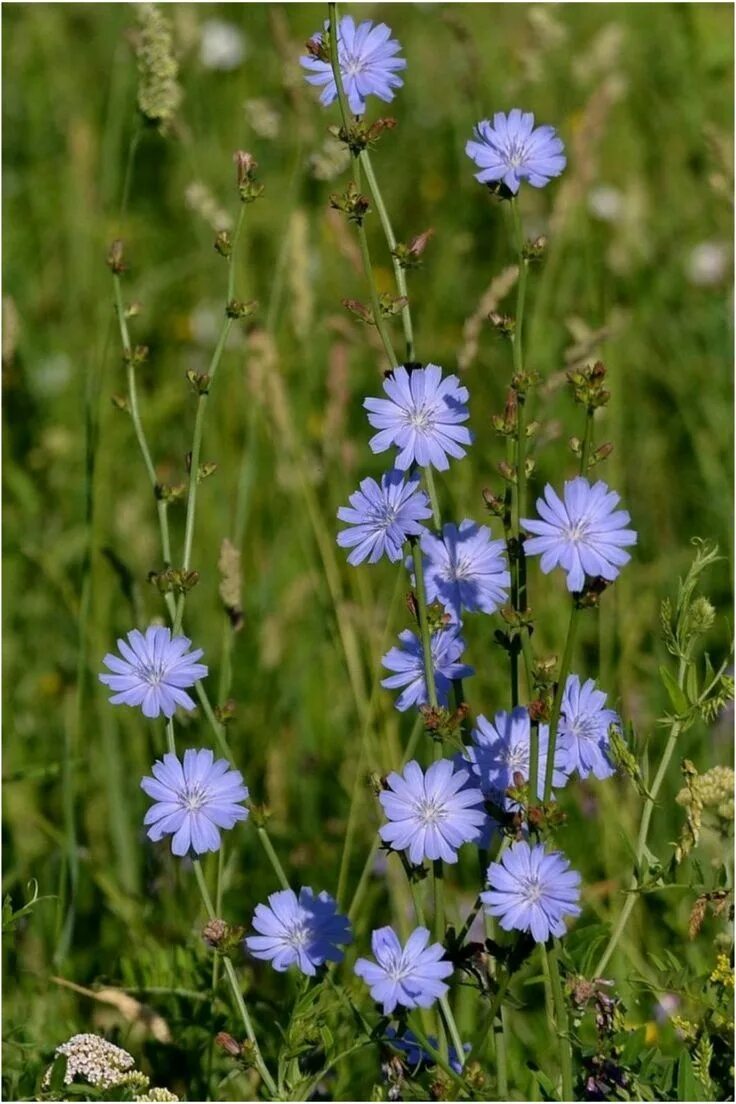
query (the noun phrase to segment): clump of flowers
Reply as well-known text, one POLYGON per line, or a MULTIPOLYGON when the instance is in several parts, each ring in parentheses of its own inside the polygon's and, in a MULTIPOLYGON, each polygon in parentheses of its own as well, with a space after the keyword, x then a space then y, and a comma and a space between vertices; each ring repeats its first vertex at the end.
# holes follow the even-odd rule
POLYGON ((154 3, 141 3, 138 8, 139 35, 136 48, 139 75, 138 106, 144 117, 154 123, 164 126, 171 122, 181 102, 182 90, 178 82, 178 64, 174 54, 169 23, 154 3))
POLYGON ((502 854, 501 861, 490 863, 487 873, 489 889, 480 895, 488 914, 498 918, 500 926, 506 931, 517 930, 530 933, 535 942, 545 942, 551 935, 562 936, 566 933, 565 916, 579 916, 580 875, 570 868, 570 862, 558 851, 548 852, 542 844, 531 845, 525 841, 518 841, 502 854))
POLYGON ((481 789, 465 787, 470 777, 468 770, 455 770, 451 760, 441 759, 432 764, 425 773, 415 760, 408 763, 402 775, 392 772, 386 779, 386 788, 378 797, 389 822, 379 829, 379 836, 395 850, 406 850, 411 863, 418 865, 425 859, 440 859, 453 864, 457 862, 457 850, 463 843, 473 841, 486 820, 481 789))
MULTIPOLYGON (((127 1051, 98 1035, 87 1033, 79 1033, 57 1047, 54 1053, 56 1058, 62 1056, 66 1057, 66 1068, 63 1081, 68 1086, 78 1079, 102 1089, 108 1089, 121 1084, 129 1084, 130 1075, 134 1071, 135 1060, 127 1051)), ((51 1075, 51 1067, 44 1076, 44 1086, 49 1086, 51 1075)))
POLYGON ((169 627, 150 626, 143 635, 138 629, 127 633, 127 641, 120 638, 117 642, 121 658, 108 653, 102 661, 112 674, 101 673, 98 680, 115 692, 109 700, 114 704, 124 704, 140 708, 145 716, 156 719, 162 712, 168 719, 173 716, 177 707, 193 711, 195 703, 186 690, 208 674, 208 668, 197 661, 204 655, 201 649, 190 650, 191 640, 183 635, 173 636, 169 627))
POLYGON ((220 829, 231 829, 238 821, 248 819, 248 811, 242 804, 250 795, 240 772, 232 769, 226 759, 215 760, 210 749, 187 749, 182 762, 174 753, 167 753, 152 766, 153 777, 143 777, 140 788, 155 802, 146 814, 144 822, 148 827, 148 837, 156 842, 166 835, 172 835, 171 849, 174 855, 182 856, 191 851, 198 855, 220 848, 220 829))
POLYGON ((338 534, 337 541, 340 546, 353 549, 348 556, 348 564, 358 565, 367 559, 369 563, 376 563, 384 554, 391 563, 401 559, 403 547, 408 538, 422 534, 425 528, 421 523, 432 515, 427 495, 419 489, 419 481, 417 477, 405 479, 401 472, 393 471, 382 475, 380 486, 370 477, 361 482, 359 490, 350 496, 350 507, 340 507, 337 517, 351 526, 338 534))
POLYGON ((392 447, 399 449, 395 464, 402 472, 417 463, 420 467, 431 466, 442 472, 449 468, 448 456, 459 459, 466 455, 466 449, 472 442, 470 431, 462 424, 470 418, 467 407, 468 391, 453 374, 443 378, 440 366, 429 364, 422 368, 414 368, 410 373, 405 366, 397 366, 383 382, 387 398, 366 398, 364 402, 370 425, 379 430, 369 441, 373 453, 380 453, 392 447))
POLYGON ((270 961, 275 970, 282 972, 295 964, 304 975, 315 976, 318 967, 329 961, 336 962, 342 961, 344 954, 340 947, 353 941, 348 919, 338 913, 335 900, 324 891, 315 895, 310 887, 303 887, 298 896, 291 889, 270 894, 267 905, 258 904, 252 923, 258 934, 245 938, 245 946, 255 958, 270 961))
MULTIPOLYGON (((383 666, 394 673, 383 679, 381 685, 388 689, 405 688, 395 703, 398 711, 405 711, 413 706, 426 705, 429 701, 423 647, 420 638, 408 628, 399 634, 401 647, 393 647, 382 659, 383 666)), ((460 662, 465 646, 463 639, 459 636, 460 625, 439 629, 431 635, 430 644, 437 698, 440 705, 447 705, 453 680, 466 678, 474 673, 472 668, 460 662)))
POLYGON ((630 560, 630 554, 623 549, 636 543, 637 534, 628 527, 630 516, 627 511, 616 509, 621 497, 600 480, 591 486, 587 479, 581 476, 565 482, 562 500, 548 483, 536 505, 541 519, 522 519, 521 524, 535 535, 525 541, 525 554, 541 556, 540 567, 545 575, 559 565, 567 574, 567 587, 570 592, 583 591, 586 578, 601 578, 610 583, 618 577, 621 567, 630 560))
POLYGON ((419 927, 411 934, 403 948, 393 928, 387 926, 373 931, 372 946, 375 962, 362 958, 357 959, 354 971, 369 987, 374 1000, 383 1004, 384 1014, 390 1015, 398 1005, 408 1008, 429 1007, 447 992, 449 986, 443 981, 453 973, 453 965, 444 959, 444 947, 438 943, 429 944, 430 934, 426 928, 419 927))
POLYGON ((558 731, 558 752, 561 769, 569 775, 576 771, 582 779, 591 775, 602 780, 614 775, 615 769, 609 755, 610 743, 609 730, 612 725, 620 729, 621 723, 618 714, 613 710, 605 708, 606 694, 596 688, 594 680, 589 679, 582 683, 578 675, 570 675, 566 682, 558 731))
POLYGON ((459 621, 462 611, 472 612, 479 611, 489 614, 495 613, 507 600, 511 579, 505 559, 505 541, 492 539, 490 530, 466 518, 459 526, 449 523, 444 525, 441 537, 425 532, 421 539, 421 548, 424 555, 424 578, 428 603, 440 602, 455 621, 459 621))
MULTIPOLYGON (((465 750, 472 769, 484 794, 503 808, 512 809, 517 807, 513 799, 507 796, 507 791, 516 787, 518 774, 525 783, 530 779, 531 723, 528 708, 519 706, 511 711, 499 711, 491 722, 481 714, 471 734, 472 744, 465 750)), ((536 796, 542 799, 548 753, 549 727, 541 723, 538 727, 538 791, 536 796)), ((568 775, 563 768, 563 756, 558 749, 555 755, 553 786, 564 787, 568 775)))
POLYGON ((482 183, 501 183, 515 196, 522 181, 526 181, 536 188, 544 187, 552 178, 560 175, 566 166, 563 144, 552 126, 534 126, 534 114, 515 108, 507 115, 500 111, 493 116, 493 121, 483 120, 476 125, 474 138, 466 143, 466 153, 480 169, 475 178, 482 183))
MULTIPOLYGON (((343 87, 353 115, 362 115, 366 110, 366 97, 373 95, 385 102, 393 100, 395 90, 404 84, 398 72, 406 68, 406 60, 398 56, 402 45, 391 37, 391 29, 383 23, 375 25, 370 21, 365 21, 356 26, 352 16, 345 16, 340 20, 337 30, 337 55, 343 87)), ((319 32, 307 44, 309 53, 300 57, 300 63, 307 72, 305 79, 309 84, 322 88, 319 102, 327 107, 337 99, 337 87, 327 48, 325 35, 319 32)))

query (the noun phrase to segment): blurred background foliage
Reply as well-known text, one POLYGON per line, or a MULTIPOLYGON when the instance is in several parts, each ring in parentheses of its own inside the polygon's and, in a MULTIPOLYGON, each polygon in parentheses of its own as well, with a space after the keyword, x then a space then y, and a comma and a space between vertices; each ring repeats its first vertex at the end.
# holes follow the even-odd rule
MULTIPOLYGON (((187 631, 206 652, 212 697, 237 702, 229 736, 255 800, 269 804, 273 837, 293 881, 335 891, 355 773, 395 767, 412 725, 375 686, 381 656, 407 618, 395 567, 348 569, 335 543, 336 510, 365 474, 379 475, 386 460, 370 454, 362 398, 378 392, 384 359, 375 334, 343 311, 342 297, 367 298, 353 230, 327 202, 350 176, 343 152, 326 131, 337 119, 303 82, 297 58, 326 15, 316 4, 168 4, 184 96, 167 134, 141 124, 136 108, 135 9, 131 4, 4 5, 3 372, 5 402, 4 892, 19 909, 37 880, 40 899, 6 940, 6 1097, 28 1095, 50 1050, 74 1031, 109 1029, 170 1087, 197 1098, 209 1032, 230 1023, 224 1002, 200 1014, 210 971, 197 935, 191 872, 143 840, 140 778, 163 748, 160 728, 108 703, 95 674, 116 637, 164 612, 147 572, 161 568, 155 511, 128 417, 110 399, 125 392, 106 250, 116 236, 126 245, 125 297, 140 304, 131 332, 151 353, 140 375, 142 413, 160 479, 183 481, 195 403, 184 374, 206 370, 222 316, 227 274, 212 239, 238 215, 232 151, 248 149, 257 159, 265 196, 248 208, 237 266, 237 297, 259 302, 256 318, 233 332, 211 400, 203 456, 219 466, 200 492, 193 564, 202 576, 187 605, 187 631), (243 628, 233 634, 218 597, 218 556, 226 536, 241 550, 243 628), (60 978, 91 990, 100 981, 149 1001, 168 1018, 168 1039, 157 1038, 145 1017, 61 984, 60 978), (130 202, 120 213, 127 169, 130 202)), ((715 604, 728 610, 731 548, 732 10, 722 4, 430 4, 357 5, 353 15, 389 21, 409 60, 405 85, 392 105, 371 104, 369 117, 396 116, 372 158, 400 240, 434 227, 423 267, 409 278, 419 357, 460 373, 470 390, 475 446, 438 484, 446 516, 484 520, 482 488, 499 491, 503 442, 489 429, 510 378, 510 351, 485 320, 491 308, 512 309, 513 263, 503 207, 474 181, 463 146, 476 120, 518 104, 558 128, 568 148, 568 171, 544 191, 521 190, 525 232, 549 236, 549 254, 530 282, 529 363, 544 377, 531 413, 541 421, 532 491, 575 472, 567 439, 583 428, 564 381, 566 368, 601 356, 608 368, 613 399, 596 426, 596 440, 615 442, 600 475, 619 491, 641 537, 633 562, 585 625, 576 669, 595 676, 656 758, 663 696, 658 605, 688 567, 695 535, 718 541, 725 558, 706 581, 715 604)), ((641 800, 623 780, 569 790, 564 847, 584 877, 586 918, 606 922, 620 907, 641 800)), ((638 904, 615 964, 633 1018, 678 1045, 670 1027, 654 1027, 657 990, 668 986, 650 963, 655 949, 683 942, 693 898, 685 889, 638 904)), ((252 829, 232 833, 225 856, 225 913, 243 924, 274 884, 252 829)), ((468 658, 477 671, 465 688, 474 713, 507 707, 507 671, 488 618, 467 618, 468 658)), ((540 654, 561 649, 567 600, 561 576, 543 580, 534 567, 530 583, 540 654)), ((371 879, 357 922, 357 942, 392 913, 408 923, 406 891, 392 861, 371 879)), ((689 730, 683 752, 702 770, 731 758, 728 718, 689 730)), ((656 815, 651 850, 667 858, 684 818, 672 799, 681 784, 676 763, 656 815)), ((258 1019, 276 1016, 294 981, 246 964, 258 1019)), ((378 818, 363 784, 348 886, 355 888, 378 818)), ((712 969, 716 920, 685 948, 692 975, 712 969)), ((368 231, 381 289, 393 290, 390 262, 376 217, 368 216, 368 231)), ((347 1097, 352 1073, 378 1070, 371 1053, 352 1060, 330 1092, 347 1097)), ((477 871, 460 864, 456 901, 473 901, 477 871)), ((534 1047, 537 1018, 517 1017, 516 1045, 534 1047)), ((210 741, 197 714, 182 723, 181 741, 210 741)), ((225 1058, 215 1058, 222 1099, 235 1090, 225 1058)), ((708 647, 719 658, 729 639, 723 619, 708 647)), ((181 546, 183 508, 170 508, 175 547, 181 546)), ((719 840, 704 840, 704 863, 719 858, 719 840)), ((461 1030, 470 1030, 473 1004, 461 1007, 461 1030)))

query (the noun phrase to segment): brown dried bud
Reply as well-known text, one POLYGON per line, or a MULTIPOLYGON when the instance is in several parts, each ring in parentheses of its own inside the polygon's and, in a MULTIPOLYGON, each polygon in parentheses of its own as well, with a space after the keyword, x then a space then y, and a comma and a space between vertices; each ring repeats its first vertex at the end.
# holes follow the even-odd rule
POLYGON ((232 250, 232 242, 231 237, 228 231, 222 230, 217 233, 214 243, 215 250, 222 256, 226 258, 230 257, 232 250))
POLYGON ((126 270, 126 266, 124 262, 124 242, 120 239, 115 239, 111 244, 108 253, 106 263, 114 274, 118 275, 126 270))
POLYGON ((342 304, 347 310, 361 321, 368 325, 374 325, 373 313, 367 306, 357 299, 345 298, 341 300, 342 304))
POLYGON ((230 1056, 236 1058, 240 1057, 243 1049, 241 1044, 236 1041, 233 1037, 226 1032, 219 1032, 215 1037, 215 1044, 225 1051, 230 1056))
POLYGON ((204 926, 202 930, 202 936, 206 944, 211 947, 216 948, 221 944, 229 932, 229 926, 224 920, 217 918, 211 918, 204 926))
POLYGON ((502 314, 496 311, 491 311, 488 316, 488 320, 501 336, 510 337, 514 335, 516 326, 515 318, 502 314))
POLYGON ((308 53, 317 60, 329 63, 330 59, 328 44, 328 36, 325 34, 324 38, 320 36, 311 39, 306 42, 305 47, 308 53))
POLYGON ((482 496, 486 507, 489 512, 495 516, 502 517, 505 511, 505 506, 503 498, 494 494, 487 488, 482 491, 482 496))
POLYGON ((257 168, 258 163, 252 155, 246 151, 238 150, 233 153, 233 160, 236 166, 236 179, 237 185, 240 189, 248 182, 257 168))
POLYGON ((549 704, 541 699, 537 699, 529 703, 528 710, 530 718, 532 722, 543 722, 549 720, 549 704))

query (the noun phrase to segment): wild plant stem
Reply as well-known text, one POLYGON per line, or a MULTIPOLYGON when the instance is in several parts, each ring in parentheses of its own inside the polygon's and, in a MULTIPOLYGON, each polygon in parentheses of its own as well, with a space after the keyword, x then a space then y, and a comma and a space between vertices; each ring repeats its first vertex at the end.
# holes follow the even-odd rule
POLYGON ((281 864, 265 827, 261 825, 257 829, 258 838, 271 864, 279 882, 282 888, 287 890, 290 889, 290 884, 281 864))
POLYGON ((441 533, 442 525, 442 521, 432 467, 428 465, 424 469, 424 475, 425 483, 430 501, 433 517, 433 522, 436 529, 441 533))
POLYGON ((559 1041, 559 1045, 562 1086, 561 1101, 573 1101, 573 1078, 572 1055, 569 1037, 569 1023, 565 998, 562 988, 559 965, 559 941, 555 938, 552 951, 549 956, 550 962, 550 976, 556 1023, 556 1029, 559 1041))
POLYGON ((425 1052, 431 1056, 433 1060, 464 1092, 468 1093, 468 1087, 462 1077, 456 1073, 449 1064, 447 1058, 442 1055, 437 1048, 430 1043, 426 1036, 417 1025, 415 1020, 411 1026, 411 1030, 417 1039, 420 1045, 425 1052))
MULTIPOLYGON (((637 840, 635 863, 636 869, 640 866, 645 852, 650 824, 656 800, 680 735, 681 723, 674 721, 656 774, 649 790, 649 795, 645 802, 637 840)), ((608 942, 595 968, 594 977, 602 976, 620 940, 636 901, 637 875, 635 870, 632 874, 629 886, 629 891, 608 942)), ((681 660, 678 673, 678 685, 683 689, 688 666, 681 660)))
MULTIPOLYGON (((415 585, 421 642, 423 651, 424 670, 427 692, 428 704, 433 708, 437 708, 438 704, 431 647, 431 635, 429 626, 427 610, 426 591, 424 582, 423 559, 419 542, 415 539, 411 539, 412 555, 415 577, 415 585)), ((439 754, 434 757, 441 758, 441 743, 437 741, 435 750, 439 749, 439 754)))
MULTIPOLYGON (((118 274, 113 273, 113 283, 116 312, 118 319, 122 347, 126 364, 128 403, 135 434, 156 502, 161 542, 162 556, 165 566, 171 565, 171 551, 168 521, 167 504, 158 494, 158 480, 143 426, 138 405, 137 386, 133 353, 124 308, 120 278, 118 274)), ((172 621, 175 614, 175 603, 172 595, 168 592, 165 596, 165 602, 172 621)))
POLYGON ((565 686, 571 665, 579 621, 580 609, 575 598, 573 596, 566 640, 551 712, 549 731, 549 738, 545 776, 544 795, 543 799, 545 803, 550 802, 557 737, 557 732, 565 686))
POLYGON ((364 149, 357 155, 365 171, 366 179, 376 207, 392 259, 396 283, 399 295, 407 299, 401 313, 406 349, 406 360, 411 363, 415 357, 413 327, 407 289, 406 273, 400 262, 394 254, 397 244, 388 212, 381 193, 368 150, 364 149))
MULTIPOLYGON (((547 756, 544 793, 544 802, 550 801, 557 736, 557 732, 565 686, 571 665, 578 625, 580 609, 577 598, 573 595, 568 630, 551 713, 549 732, 549 743, 547 756)), ((586 420, 583 444, 581 451, 581 462, 580 471, 583 476, 587 469, 592 433, 592 421, 593 411, 589 408, 586 413, 586 420)))
MULTIPOLYGON (((255 1065, 269 1091, 275 1097, 279 1096, 277 1087, 263 1059, 252 1024, 232 962, 228 955, 222 956, 225 971, 248 1038, 252 1045, 255 1065)), ((207 914, 210 919, 216 918, 216 914, 199 859, 195 859, 192 863, 200 892, 207 914)))
MULTIPOLYGON (((380 304, 363 220, 360 218, 356 223, 362 260, 371 301, 374 322, 382 341, 387 356, 392 367, 396 367, 398 363, 386 326, 380 304)), ((336 3, 328 3, 330 60, 335 81, 343 129, 347 137, 350 125, 350 113, 344 90, 338 56, 338 19, 336 3)), ((356 186, 360 191, 361 181, 361 161, 357 152, 352 147, 350 151, 355 170, 356 186)))
MULTIPOLYGON (((189 473, 182 568, 184 572, 190 571, 194 532, 201 451, 209 391, 213 384, 234 320, 228 312, 228 306, 234 297, 235 287, 235 266, 236 250, 244 222, 245 204, 241 202, 228 260, 228 279, 225 315, 214 351, 207 372, 209 378, 207 388, 199 393, 189 463, 189 473)), ((180 594, 177 604, 173 633, 177 635, 181 630, 186 597, 186 590, 180 594)))
MULTIPOLYGON (((370 851, 368 855, 351 903, 348 912, 348 918, 353 922, 359 910, 373 863, 380 846, 380 837, 376 834, 370 851)), ((424 730, 424 725, 422 717, 418 716, 415 722, 402 759, 401 768, 413 757, 420 737, 424 730)))

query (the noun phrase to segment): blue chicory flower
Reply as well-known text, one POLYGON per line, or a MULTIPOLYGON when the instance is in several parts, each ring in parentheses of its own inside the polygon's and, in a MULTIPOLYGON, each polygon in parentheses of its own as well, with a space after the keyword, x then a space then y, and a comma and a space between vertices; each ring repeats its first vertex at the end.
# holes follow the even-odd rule
POLYGON ((386 779, 387 788, 378 795, 388 822, 379 829, 380 838, 396 851, 407 851, 410 862, 418 866, 424 859, 441 859, 448 863, 457 863, 457 849, 463 844, 476 838, 486 819, 481 790, 477 787, 466 788, 471 771, 461 769, 456 771, 452 760, 441 759, 431 764, 425 773, 416 761, 410 761, 405 767, 402 775, 392 771, 386 779))
MULTIPOLYGON (((381 686, 390 689, 406 687, 395 703, 397 709, 403 712, 411 707, 428 704, 429 698, 426 683, 422 642, 416 634, 407 629, 398 634, 402 647, 392 647, 382 660, 382 665, 390 671, 397 672, 381 680, 381 686)), ((459 662, 466 645, 459 635, 461 626, 457 624, 444 627, 431 635, 430 642, 437 696, 440 705, 447 706, 452 680, 466 678, 474 673, 473 668, 459 662)))
POLYGON ((472 444, 471 433, 462 423, 468 420, 468 391, 454 374, 442 379, 442 369, 433 363, 423 368, 416 368, 409 372, 405 366, 398 366, 385 378, 383 387, 388 398, 366 398, 363 405, 368 411, 368 422, 380 431, 371 438, 370 445, 375 454, 394 446, 400 450, 395 462, 397 468, 403 471, 415 463, 423 467, 432 466, 441 471, 449 468, 448 456, 460 459, 466 455, 464 446, 472 444))
POLYGON ((576 770, 582 779, 592 775, 601 780, 608 778, 616 772, 609 755, 610 742, 609 731, 611 725, 621 726, 620 716, 613 710, 605 708, 607 696, 603 691, 596 689, 594 680, 590 679, 581 684, 580 676, 572 675, 567 678, 561 706, 561 713, 558 728, 558 746, 561 765, 565 772, 569 774, 576 770))
POLYGON ((188 652, 191 642, 185 635, 172 637, 170 628, 151 625, 143 635, 138 629, 127 633, 127 640, 117 639, 118 648, 123 658, 112 654, 106 654, 102 662, 113 674, 102 673, 97 677, 115 693, 109 699, 111 703, 139 706, 146 717, 155 718, 161 713, 170 719, 178 706, 191 711, 196 705, 186 690, 208 674, 208 667, 198 662, 204 652, 200 649, 188 652))
POLYGON ((305 975, 314 976, 318 967, 328 961, 339 962, 345 957, 339 947, 353 941, 349 920, 339 913, 334 898, 324 891, 315 896, 310 886, 300 889, 298 898, 292 889, 278 891, 268 896, 268 905, 258 904, 255 910, 253 925, 259 934, 247 937, 244 942, 249 952, 256 958, 271 962, 275 970, 282 972, 294 964, 305 975))
POLYGON ((561 936, 566 932, 564 916, 579 916, 580 874, 570 869, 570 863, 560 851, 547 852, 542 844, 531 845, 525 841, 518 841, 503 853, 500 861, 489 864, 487 875, 489 890, 480 894, 486 913, 499 919, 500 926, 507 931, 516 930, 530 933, 536 942, 546 942, 550 935, 561 936))
POLYGON ((186 749, 182 763, 174 753, 167 753, 152 765, 152 777, 145 776, 139 785, 155 802, 145 815, 144 824, 148 826, 148 837, 154 842, 166 835, 173 835, 171 847, 173 855, 182 856, 191 851, 197 854, 218 850, 221 842, 219 829, 231 829, 237 821, 248 819, 249 811, 240 804, 250 796, 240 772, 232 769, 226 759, 215 760, 210 749, 186 749))
MULTIPOLYGON (((471 734, 472 744, 465 750, 473 771, 484 794, 502 808, 514 811, 518 806, 506 795, 506 790, 514 786, 514 777, 518 772, 526 782, 530 775, 530 755, 531 723, 528 711, 525 707, 517 707, 510 711, 498 711, 492 722, 482 715, 478 716, 471 734)), ((549 735, 549 725, 539 724, 538 780, 537 797, 541 800, 544 794, 549 735)), ((563 760, 562 753, 556 747, 553 780, 554 787, 564 787, 568 777, 562 768, 563 760)))
POLYGON ((565 482, 562 501, 549 484, 545 487, 544 496, 535 503, 542 520, 522 519, 521 524, 535 535, 524 542, 527 555, 541 555, 540 568, 546 575, 559 565, 567 572, 567 590, 573 593, 583 591, 586 577, 600 577, 609 582, 616 580, 622 566, 630 560, 630 555, 622 548, 636 544, 637 533, 626 527, 630 520, 629 512, 616 509, 621 497, 600 480, 591 486, 587 479, 581 476, 565 482))
MULTIPOLYGON (((435 1060, 429 1053, 425 1051, 411 1031, 407 1029, 400 1035, 390 1026, 385 1029, 385 1037, 392 1047, 398 1050, 405 1056, 406 1064, 412 1072, 417 1072, 423 1067, 430 1067, 434 1065, 435 1060)), ((455 1072, 461 1074, 463 1069, 463 1065, 454 1046, 449 1046, 448 1063, 455 1072)), ((429 1043, 435 1050, 439 1050, 438 1042, 435 1036, 428 1034, 427 1039, 429 1043)), ((472 1048, 470 1043, 464 1043, 463 1048, 464 1055, 470 1054, 472 1048)))
POLYGON ((453 973, 453 965, 444 958, 444 947, 439 943, 429 944, 430 932, 424 927, 415 928, 403 948, 395 932, 389 925, 376 930, 372 934, 372 948, 376 962, 360 957, 355 964, 354 971, 369 987, 374 1000, 383 1004, 384 1014, 390 1015, 398 1005, 408 1008, 429 1007, 448 991, 448 985, 442 980, 453 973))
MULTIPOLYGON (((397 56, 401 48, 400 43, 391 37, 391 29, 385 24, 374 25, 371 21, 365 21, 356 26, 351 16, 344 16, 338 24, 338 60, 343 86, 351 111, 357 116, 365 113, 367 96, 374 95, 386 103, 394 99, 394 89, 403 86, 403 81, 397 72, 407 67, 406 59, 397 56)), ((322 87, 320 101, 325 107, 337 100, 337 88, 330 60, 316 56, 316 52, 300 57, 300 65, 309 72, 304 78, 309 84, 322 87)), ((320 32, 313 37, 316 47, 323 47, 326 37, 320 32)), ((326 21, 325 30, 330 26, 326 21)))
POLYGON ((350 507, 340 507, 337 516, 351 527, 338 533, 337 542, 341 547, 352 547, 347 562, 355 566, 367 559, 374 564, 384 555, 393 563, 401 558, 403 546, 409 536, 418 536, 425 530, 421 522, 431 516, 428 497, 419 487, 419 477, 404 478, 403 473, 394 470, 383 475, 380 486, 371 478, 363 479, 359 489, 350 496, 350 507))
POLYGON ((493 121, 483 120, 474 128, 475 139, 466 142, 466 153, 480 169, 475 178, 482 183, 502 182, 514 196, 524 179, 537 189, 545 186, 551 178, 559 176, 567 165, 563 144, 552 126, 534 127, 534 115, 514 108, 508 115, 501 112, 494 114, 493 121))
POLYGON ((511 581, 504 553, 506 543, 502 540, 492 540, 491 530, 466 518, 459 527, 451 523, 444 525, 441 538, 426 531, 421 537, 421 548, 424 555, 424 579, 428 603, 439 601, 456 622, 460 620, 461 611, 495 613, 507 600, 511 581))

